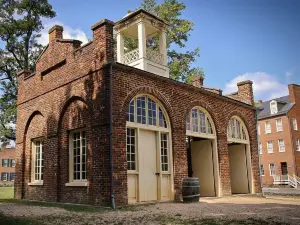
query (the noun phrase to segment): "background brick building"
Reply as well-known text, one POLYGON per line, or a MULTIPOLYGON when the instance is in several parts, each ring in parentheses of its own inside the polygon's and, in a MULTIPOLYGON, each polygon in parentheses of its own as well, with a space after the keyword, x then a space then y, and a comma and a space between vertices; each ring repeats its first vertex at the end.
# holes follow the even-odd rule
MULTIPOLYGON (((152 175, 160 186, 150 190, 155 192, 155 200, 172 199, 180 199, 183 178, 188 176, 187 133, 193 136, 194 143, 202 141, 203 137, 208 137, 214 151, 214 196, 231 195, 240 191, 233 191, 233 176, 240 175, 233 172, 242 170, 231 168, 236 162, 229 163, 231 148, 236 145, 242 146, 243 160, 243 173, 246 177, 244 181, 246 189, 244 193, 261 193, 257 152, 256 113, 253 102, 252 82, 248 81, 239 84, 239 91, 229 96, 223 96, 220 90, 206 88, 201 85, 193 86, 169 79, 166 61, 161 58, 161 65, 154 60, 156 52, 137 58, 139 69, 129 63, 122 62, 123 58, 129 59, 121 49, 123 30, 133 25, 129 31, 142 36, 138 49, 130 57, 146 53, 146 32, 159 32, 161 43, 164 43, 165 24, 162 20, 140 9, 116 23, 104 19, 92 26, 93 40, 85 45, 76 40, 63 39, 63 27, 55 26, 49 30, 49 43, 37 62, 35 73, 25 70, 18 73, 18 106, 15 198, 76 203, 109 204, 113 199, 117 205, 138 201, 150 200, 151 196, 146 196, 147 192, 139 193, 137 186, 143 184, 140 172, 135 169, 141 166, 140 160, 147 162, 138 151, 150 146, 142 143, 151 137, 159 147, 155 150, 159 157, 154 157, 160 164, 152 175), (126 57, 114 57, 113 36, 114 28, 117 33, 117 52, 126 57), (191 114, 193 129, 197 127, 197 132, 188 131, 187 121, 191 114), (142 132, 152 134, 144 139, 139 136, 142 132), (199 123, 200 114, 203 115, 205 125, 199 123), (198 132, 198 125, 205 129, 205 133, 198 132)), ((163 58, 166 50, 162 48, 160 53, 163 58)))
POLYGON ((0 169, 0 186, 3 185, 9 185, 13 184, 15 175, 15 148, 4 145, 0 150, 0 164, 1 162, 0 169))
POLYGON ((258 109, 258 132, 259 138, 260 160, 260 164, 262 176, 262 184, 268 186, 273 184, 273 176, 286 175, 292 175, 300 176, 300 133, 298 124, 300 120, 300 86, 296 84, 291 84, 288 86, 289 90, 289 95, 264 102, 259 102, 258 109))

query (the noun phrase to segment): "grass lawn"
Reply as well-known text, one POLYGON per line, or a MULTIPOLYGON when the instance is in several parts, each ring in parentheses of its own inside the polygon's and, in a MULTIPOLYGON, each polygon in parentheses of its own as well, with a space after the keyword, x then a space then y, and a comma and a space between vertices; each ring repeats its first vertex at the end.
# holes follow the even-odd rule
POLYGON ((14 188, 12 187, 0 187, 0 199, 12 199, 14 196, 14 188))

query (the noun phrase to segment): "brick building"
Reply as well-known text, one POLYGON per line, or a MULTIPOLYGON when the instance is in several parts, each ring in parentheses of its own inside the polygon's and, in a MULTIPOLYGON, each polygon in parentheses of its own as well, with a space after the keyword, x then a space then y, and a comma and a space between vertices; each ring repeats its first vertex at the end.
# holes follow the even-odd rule
POLYGON ((0 150, 0 164, 1 162, 0 169, 0 186, 5 185, 9 185, 13 184, 15 175, 15 148, 4 145, 0 150))
POLYGON ((234 193, 260 193, 259 162, 258 158, 255 110, 253 104, 252 81, 238 83, 238 92, 227 96, 222 95, 222 91, 204 87, 202 78, 194 78, 194 86, 175 81, 169 78, 166 51, 166 30, 169 25, 155 16, 142 10, 138 10, 115 23, 108 20, 102 20, 92 26, 93 40, 82 47, 80 41, 63 39, 63 27, 55 26, 49 30, 49 43, 37 62, 35 73, 25 70, 18 72, 18 106, 15 198, 78 203, 122 205, 142 201, 180 199, 182 179, 187 176, 199 176, 202 196, 222 196, 234 193), (137 49, 129 51, 124 42, 124 35, 137 40, 137 49), (159 40, 158 48, 147 47, 147 39, 156 35, 159 40), (114 38, 116 38, 116 50, 114 46, 114 38))
MULTIPOLYGON (((288 87, 289 91, 289 95, 274 99, 264 102, 260 101, 258 107, 258 128, 259 140, 260 162, 260 166, 262 177, 262 184, 266 186, 273 185, 274 177, 290 175, 291 176, 300 176, 300 133, 298 124, 300 120, 300 85, 294 84, 290 84, 288 87)), ((286 180, 286 177, 281 178, 286 180)))

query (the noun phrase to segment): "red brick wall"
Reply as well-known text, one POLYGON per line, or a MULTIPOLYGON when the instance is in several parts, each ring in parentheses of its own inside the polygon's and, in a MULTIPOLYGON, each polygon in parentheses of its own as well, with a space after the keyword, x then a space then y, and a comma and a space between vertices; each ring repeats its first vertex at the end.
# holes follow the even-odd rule
POLYGON ((11 184, 14 183, 10 181, 10 173, 11 173, 15 172, 15 167, 12 167, 11 164, 11 160, 14 159, 15 159, 15 148, 6 148, 6 146, 5 146, 0 149, 0 175, 1 177, 1 173, 6 172, 4 173, 8 173, 8 181, 2 181, 0 176, 0 185, 5 184, 11 184), (9 164, 8 167, 3 167, 2 164, 2 159, 7 159, 9 160, 9 164))

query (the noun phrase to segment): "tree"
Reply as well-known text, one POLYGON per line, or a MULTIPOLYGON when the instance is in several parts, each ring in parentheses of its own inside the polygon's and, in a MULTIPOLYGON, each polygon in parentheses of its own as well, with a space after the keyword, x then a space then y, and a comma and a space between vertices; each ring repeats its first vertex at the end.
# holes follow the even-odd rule
MULTIPOLYGON (((167 46, 168 64, 170 71, 170 75, 172 79, 178 80, 183 82, 190 83, 193 76, 204 76, 204 72, 202 68, 194 67, 192 65, 200 54, 199 48, 189 51, 183 52, 194 25, 191 21, 180 18, 182 14, 182 12, 186 7, 184 3, 177 0, 164 0, 161 4, 157 4, 155 0, 142 0, 141 8, 149 12, 154 14, 170 24, 170 27, 167 32, 167 46), (175 46, 179 47, 180 51, 174 49, 175 46)), ((152 39, 146 44, 154 48, 157 46, 158 40, 156 39, 152 39)))
POLYGON ((23 69, 29 69, 34 70, 35 61, 43 49, 43 46, 38 43, 37 41, 40 36, 38 33, 43 29, 42 18, 53 18, 56 14, 47 0, 0 0, 0 96, 0 142, 8 143, 11 140, 15 140, 16 107, 17 93, 17 77, 16 72, 23 69))

